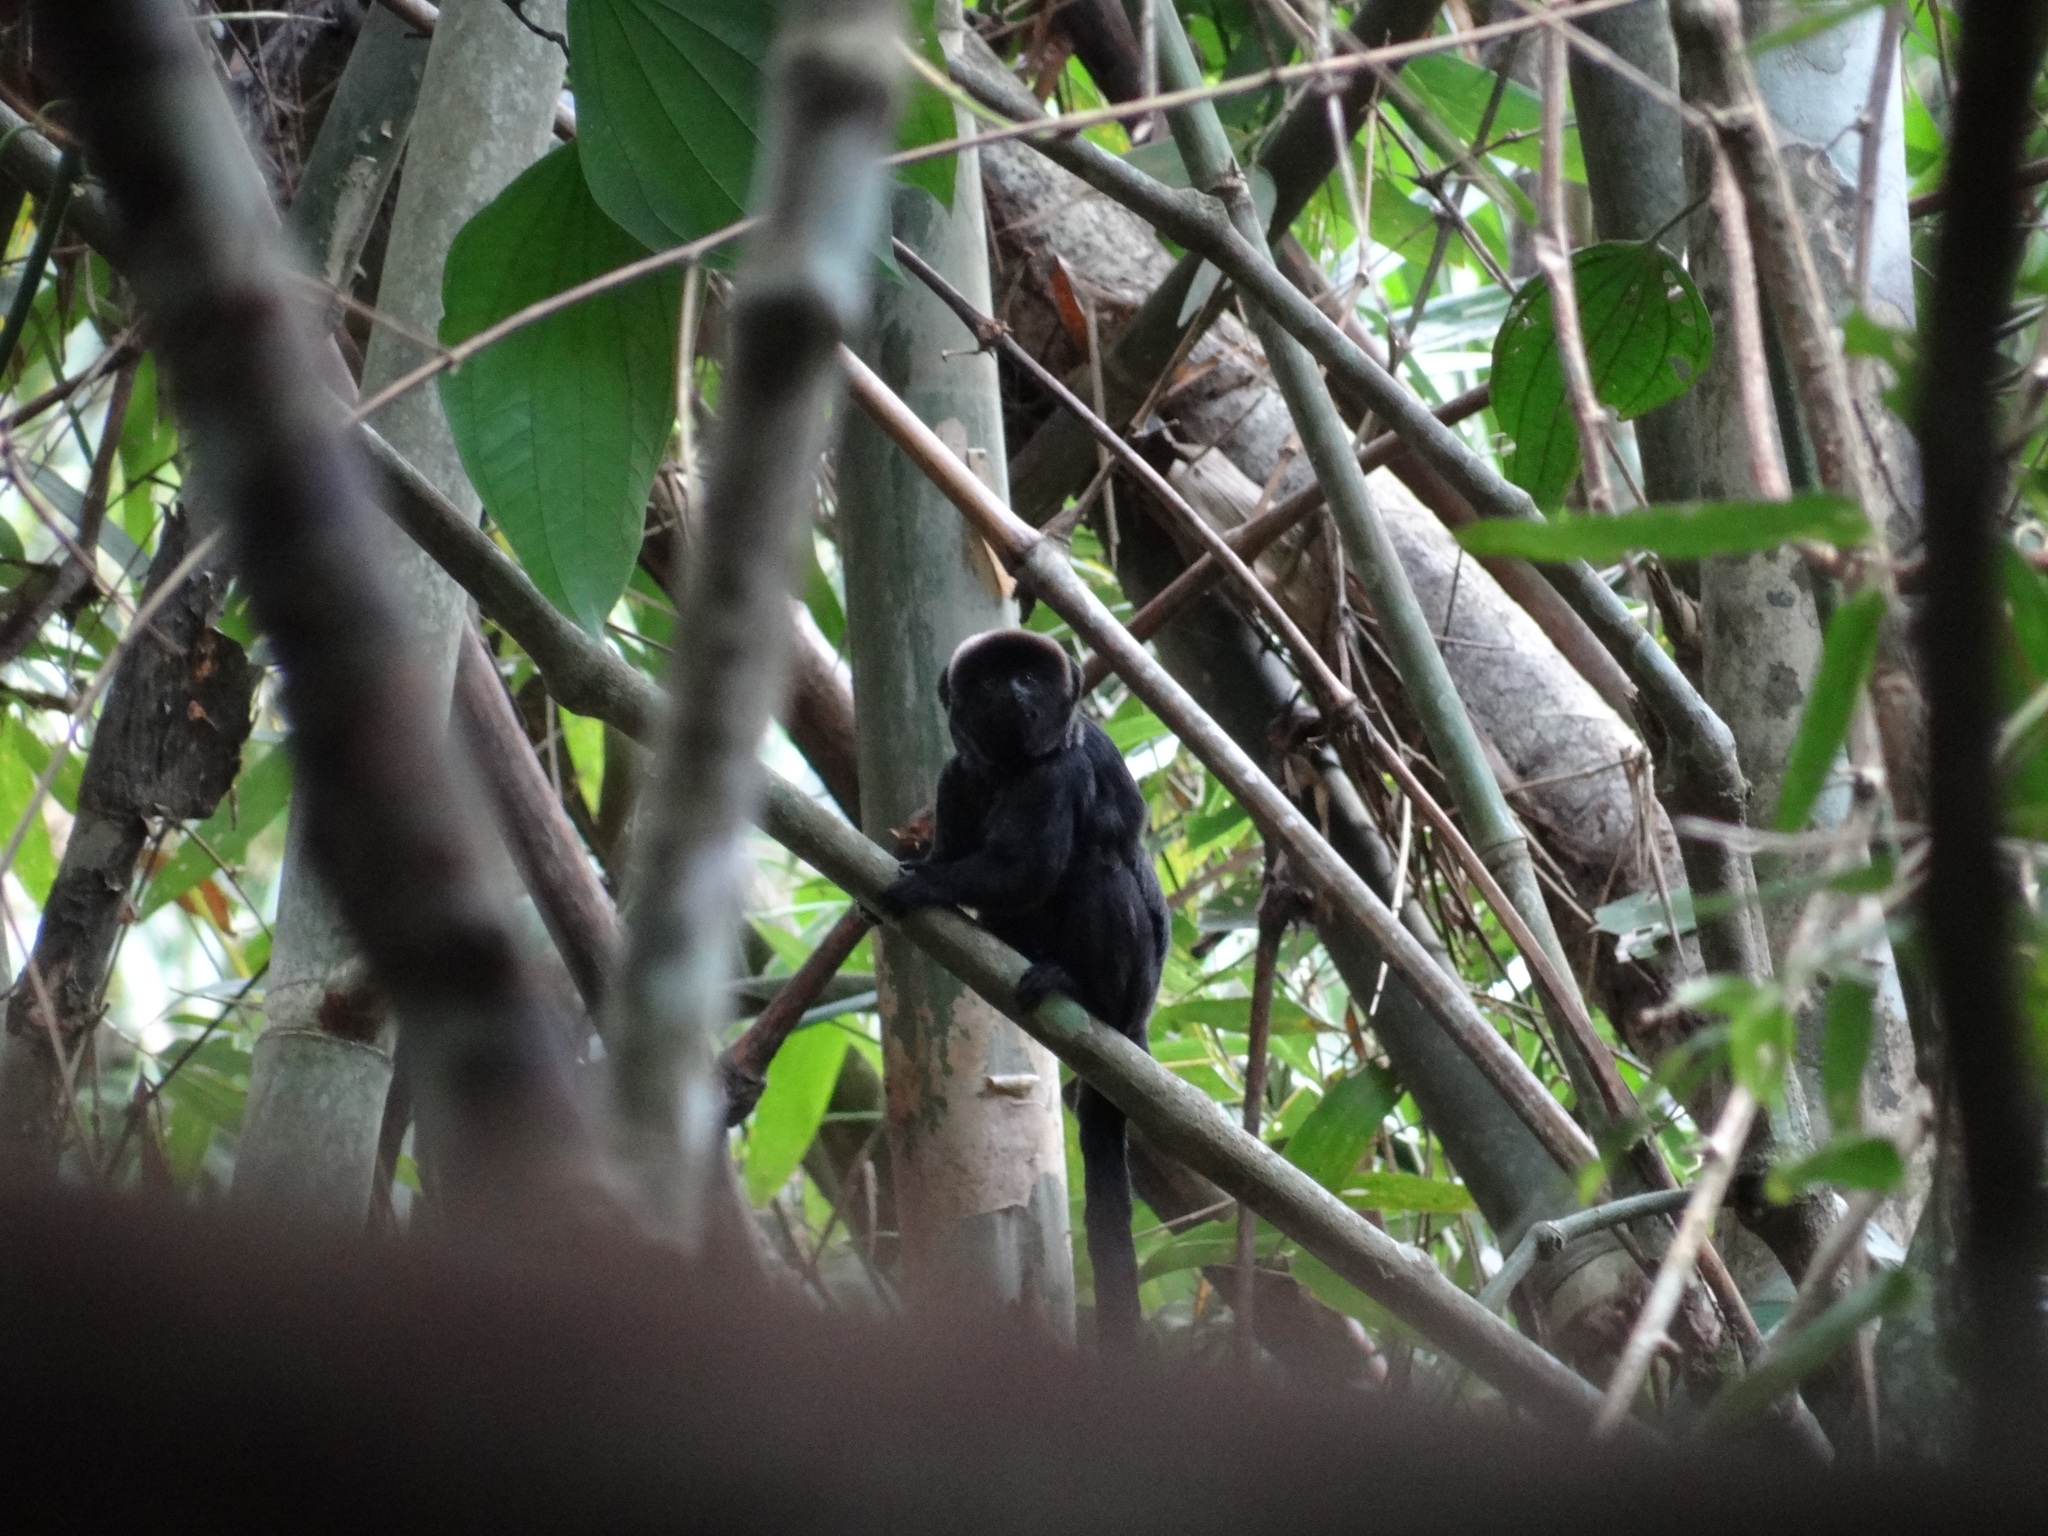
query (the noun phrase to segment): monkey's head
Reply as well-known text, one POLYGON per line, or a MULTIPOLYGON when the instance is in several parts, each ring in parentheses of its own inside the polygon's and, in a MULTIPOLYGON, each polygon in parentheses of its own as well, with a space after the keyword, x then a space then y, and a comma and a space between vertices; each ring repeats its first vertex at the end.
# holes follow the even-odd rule
POLYGON ((1000 767, 1044 757, 1068 744, 1075 726, 1074 710, 1080 694, 1081 668, 1057 642, 1027 630, 989 631, 966 639, 956 650, 938 681, 938 697, 947 710, 953 746, 964 756, 1000 767))

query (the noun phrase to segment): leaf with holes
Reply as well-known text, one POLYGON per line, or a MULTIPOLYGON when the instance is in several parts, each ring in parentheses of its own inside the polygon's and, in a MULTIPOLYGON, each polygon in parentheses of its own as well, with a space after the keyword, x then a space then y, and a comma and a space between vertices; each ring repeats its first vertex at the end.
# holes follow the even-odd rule
MULTIPOLYGON (((588 631, 598 633, 633 572, 642 537, 646 498, 674 418, 679 276, 665 271, 581 302, 499 341, 441 378, 442 399, 466 471, 528 573, 547 596, 588 631)), ((532 166, 467 223, 452 244, 444 270, 442 342, 458 343, 529 305, 647 254, 644 247, 605 215, 587 191, 575 144, 562 146, 532 166)))
MULTIPOLYGON (((1631 419, 1684 394, 1712 358, 1712 323, 1693 281, 1667 252, 1651 243, 1608 242, 1577 251, 1572 263, 1588 365, 1597 398, 1623 420, 1631 419)), ((1494 342, 1491 380, 1493 410, 1511 444, 1505 472, 1547 511, 1560 505, 1580 466, 1580 446, 1559 360, 1550 289, 1540 276, 1517 291, 1494 342)))

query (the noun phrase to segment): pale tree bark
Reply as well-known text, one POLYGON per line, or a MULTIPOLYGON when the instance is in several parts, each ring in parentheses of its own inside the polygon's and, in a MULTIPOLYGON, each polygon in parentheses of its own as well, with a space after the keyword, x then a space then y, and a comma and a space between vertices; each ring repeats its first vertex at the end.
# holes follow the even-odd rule
MULTIPOLYGON (((1065 1331, 1072 1329, 1074 1297, 1059 1069, 1054 1057, 948 972, 896 934, 877 932, 888 1123, 903 1266, 913 1288, 961 1291, 1023 1304, 1065 1331)), ((969 635, 1017 621, 1002 569, 943 496, 871 422, 855 414, 839 449, 837 480, 860 759, 862 826, 883 847, 894 846, 892 831, 930 803, 951 745, 935 685, 954 648, 969 635)), ((1007 459, 995 361, 930 290, 908 279, 879 287, 865 355, 892 387, 1007 499, 1007 459)), ((990 305, 986 221, 978 154, 958 156, 951 209, 919 189, 899 188, 894 197, 894 232, 985 311, 990 305)), ((941 43, 957 48, 962 28, 958 6, 940 6, 941 43)))
MULTIPOLYGON (((1859 306, 1887 325, 1912 325, 1914 305, 1903 155, 1903 109, 1896 68, 1870 142, 1875 174, 1869 207, 1867 289, 1859 296, 1854 281, 1865 136, 1857 131, 1870 98, 1886 18, 1874 9, 1799 41, 1757 54, 1756 69, 1830 306, 1838 320, 1859 306)), ((1703 691, 1730 724, 1751 788, 1750 821, 1767 827, 1775 816, 1786 763, 1820 657, 1829 592, 1797 553, 1787 549, 1757 554, 1715 556, 1701 563, 1703 691)), ((1918 470, 1911 438, 1880 398, 1891 381, 1869 366, 1855 370, 1856 409, 1889 504, 1870 510, 1888 523, 1893 553, 1909 557, 1919 540, 1918 470)), ((1877 977, 1880 1029, 1865 1082, 1870 1108, 1884 1122, 1908 1112, 1917 1084, 1912 1036, 1891 945, 1879 935, 1861 958, 1877 977)), ((1698 388, 1704 494, 1735 497, 1754 493, 1736 393, 1740 386, 1735 348, 1723 344, 1698 388)), ((1809 1006, 1800 1018, 1798 1068, 1810 1137, 1827 1136, 1818 1085, 1821 1011, 1809 1006)), ((1794 485, 1812 485, 1811 461, 1774 339, 1770 362, 1785 454, 1794 485)), ((1713 314, 1726 314, 1728 273, 1710 213, 1695 219, 1693 265, 1713 314)), ((1797 895, 1764 903, 1765 924, 1774 961, 1780 964, 1802 902, 1797 895)), ((1882 1218, 1898 1237, 1909 1237, 1926 1191, 1925 1156, 1909 1191, 1882 1218)), ((1843 777, 1826 791, 1813 819, 1822 827, 1838 823, 1849 807, 1849 785, 1843 777)), ((1746 6, 1745 24, 1753 34, 1785 18, 1769 4, 1746 6)), ((1782 860, 1762 860, 1759 880, 1789 877, 1804 867, 1782 860)), ((1912 775, 1894 787, 1917 801, 1912 775)))
MULTIPOLYGON (((353 943, 308 859, 300 818, 293 818, 288 836, 266 1000, 266 1027, 255 1048, 250 1101, 237 1162, 235 1196, 288 1204, 299 1213, 349 1224, 366 1211, 391 1063, 391 1030, 357 1024, 346 1039, 322 1021, 380 1006, 354 984, 353 943), (303 1135, 308 1115, 316 1112, 329 1129, 316 1143, 303 1135)), ((362 383, 372 392, 422 361, 426 353, 409 335, 434 335, 440 321, 442 269, 449 244, 464 223, 547 148, 565 68, 561 51, 528 31, 500 0, 451 0, 440 15, 422 79, 377 300, 384 323, 372 332, 362 383)), ((392 535, 386 541, 418 652, 445 717, 466 603, 459 589, 408 541, 392 535)), ((436 390, 421 387, 386 406, 372 422, 394 447, 474 519, 482 508, 462 469, 436 390)), ((537 0, 534 20, 560 29, 562 0, 537 0)))

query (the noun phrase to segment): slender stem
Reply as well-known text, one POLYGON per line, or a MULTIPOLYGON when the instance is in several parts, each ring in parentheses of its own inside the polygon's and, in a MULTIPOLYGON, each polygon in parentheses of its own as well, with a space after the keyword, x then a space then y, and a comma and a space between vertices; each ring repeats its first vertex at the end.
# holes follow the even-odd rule
POLYGON ((1713 1221, 1721 1205, 1759 1105, 1747 1088, 1733 1088, 1707 1146, 1706 1157, 1674 1239, 1661 1264, 1655 1282, 1611 1375, 1593 1431, 1598 1438, 1611 1435, 1625 1418, 1658 1350, 1664 1345, 1667 1327, 1690 1280, 1695 1260, 1708 1239, 1713 1221))
POLYGON ((1597 514, 1613 512, 1615 504, 1607 469, 1607 423, 1594 388, 1577 304, 1570 230, 1565 207, 1563 165, 1568 44, 1562 32, 1552 30, 1544 35, 1541 156, 1539 191, 1540 224, 1534 240, 1535 257, 1550 289, 1556 347, 1580 441, 1580 475, 1588 506, 1597 514))
POLYGON ((847 910, 759 1013, 742 1036, 722 1052, 717 1066, 726 1098, 725 1122, 728 1127, 738 1125, 753 1110, 765 1086, 765 1072, 788 1037, 805 1022, 806 1012, 873 926, 873 919, 856 903, 847 910))
MULTIPOLYGON (((1288 912, 1272 877, 1276 867, 1269 861, 1267 889, 1261 904, 1248 1018, 1242 1121, 1244 1132, 1255 1140, 1259 1137, 1268 1073, 1268 1049, 1279 948, 1288 924, 1288 912)), ((1255 1260, 1256 1214, 1241 1201, 1237 1215, 1236 1248, 1237 1290, 1234 1341, 1240 1365, 1249 1369, 1256 1355, 1256 1283, 1255 1260)))
POLYGON ((64 147, 52 185, 44 197, 33 242, 18 277, 16 289, 0 337, 0 376, 5 376, 31 312, 70 201, 79 168, 80 152, 75 142, 64 147))

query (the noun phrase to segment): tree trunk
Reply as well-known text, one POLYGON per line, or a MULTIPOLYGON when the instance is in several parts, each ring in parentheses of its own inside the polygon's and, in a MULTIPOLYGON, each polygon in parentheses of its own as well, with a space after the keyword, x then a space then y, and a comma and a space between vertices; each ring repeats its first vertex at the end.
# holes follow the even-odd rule
MULTIPOLYGON (((997 1011, 910 945, 876 932, 894 1188, 903 1265, 915 1289, 959 1291, 1023 1304, 1068 1332, 1074 1303, 1058 1064, 997 1011)), ((837 481, 855 690, 863 825, 871 837, 892 847, 892 831, 930 802, 951 747, 935 685, 955 646, 968 635, 1016 622, 1000 568, 955 509, 869 421, 855 414, 840 449, 837 481)), ((865 355, 914 410, 1006 495, 1006 459, 995 363, 935 295, 907 280, 880 287, 865 355)), ((990 306, 986 227, 978 156, 960 156, 950 211, 920 189, 898 189, 894 205, 895 233, 986 311, 990 306)), ((942 37, 957 46, 958 10, 949 28, 941 8, 942 37)))
MULTIPOLYGON (((376 1005, 350 984, 353 945, 308 858, 298 818, 289 827, 266 1004, 266 1027, 255 1048, 249 1104, 237 1164, 234 1195, 287 1204, 299 1214, 346 1224, 361 1221, 367 1205, 391 1063, 391 1029, 360 1022, 361 1008, 376 1005), (315 1105, 328 1131, 309 1139, 302 1116, 315 1105), (359 1018, 346 1034, 328 1027, 332 1017, 359 1018)), ((435 335, 440 318, 442 269, 448 246, 464 222, 547 149, 564 70, 561 49, 533 35, 501 0, 450 0, 441 13, 422 79, 377 302, 388 322, 372 331, 362 384, 371 392, 403 374, 427 355, 411 335, 435 335)), ((449 697, 466 602, 458 588, 409 539, 389 533, 389 557, 415 628, 414 642, 437 669, 439 697, 449 697)), ((473 518, 482 508, 462 469, 435 390, 420 387, 383 409, 373 423, 392 445, 473 518)), ((538 0, 531 13, 538 24, 561 28, 562 0, 538 0)), ((409 77, 401 70, 392 77, 393 109, 401 105, 409 77)))

